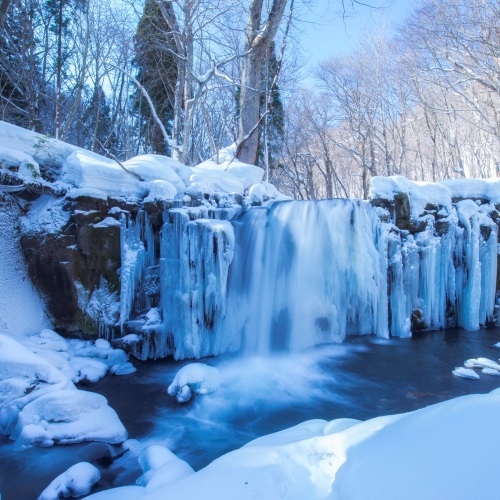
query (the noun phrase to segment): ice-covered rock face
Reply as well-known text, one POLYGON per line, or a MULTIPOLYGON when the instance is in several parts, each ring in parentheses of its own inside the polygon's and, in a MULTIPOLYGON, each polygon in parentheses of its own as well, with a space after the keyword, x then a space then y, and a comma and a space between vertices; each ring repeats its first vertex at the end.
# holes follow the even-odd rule
POLYGON ((496 285, 498 227, 492 220, 496 213, 495 205, 479 205, 469 199, 452 204, 451 197, 439 199, 445 187, 426 185, 398 193, 381 203, 380 197, 371 204, 357 200, 329 200, 314 202, 283 202, 267 207, 252 208, 235 216, 231 222, 214 220, 204 207, 169 210, 161 234, 160 271, 158 278, 159 302, 157 310, 152 308, 139 332, 141 338, 131 350, 140 357, 163 357, 171 354, 178 359, 216 355, 243 347, 246 351, 264 353, 279 350, 300 350, 316 344, 342 341, 347 335, 372 334, 385 338, 389 336, 409 337, 413 331, 459 326, 474 330, 493 321, 496 285), (434 203, 426 202, 427 194, 434 203))

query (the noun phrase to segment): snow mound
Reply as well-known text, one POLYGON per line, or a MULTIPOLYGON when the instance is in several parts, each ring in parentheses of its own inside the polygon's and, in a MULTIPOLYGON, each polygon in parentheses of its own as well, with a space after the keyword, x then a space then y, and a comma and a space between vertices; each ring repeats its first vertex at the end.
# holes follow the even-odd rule
POLYGON ((117 162, 86 150, 76 149, 66 160, 63 166, 62 180, 69 185, 85 189, 94 189, 105 193, 110 196, 117 196, 141 198, 147 194, 148 189, 146 183, 141 182, 134 176, 125 172, 117 162))
POLYGON ((23 408, 19 415, 17 424, 11 436, 16 442, 14 446, 18 449, 25 449, 34 446, 51 446, 56 443, 61 444, 76 443, 84 441, 102 441, 112 443, 120 443, 127 439, 127 433, 114 410, 108 406, 106 398, 98 394, 89 392, 69 389, 43 395, 38 398, 23 408))
POLYGON ((193 392, 200 394, 207 394, 217 390, 220 383, 220 377, 217 369, 201 363, 190 363, 181 368, 177 373, 172 384, 168 387, 167 391, 170 396, 176 396, 177 402, 182 403, 187 402, 191 397, 193 392))
POLYGON ((66 471, 54 479, 38 498, 38 500, 57 500, 62 497, 79 497, 88 494, 94 485, 100 480, 101 476, 100 471, 93 465, 87 462, 80 462, 71 467, 66 471))
POLYGON ((167 485, 194 473, 194 470, 183 460, 179 458, 166 447, 158 445, 151 445, 142 450, 139 457, 139 463, 144 473, 137 481, 138 486, 146 486, 146 491, 152 491, 167 485))
MULTIPOLYGON (((149 183, 150 190, 148 195, 144 201, 147 202, 153 202, 156 200, 172 200, 177 197, 178 191, 175 186, 171 183, 167 181, 161 180, 156 180, 149 183)), ((182 189, 182 194, 184 191, 182 189)))

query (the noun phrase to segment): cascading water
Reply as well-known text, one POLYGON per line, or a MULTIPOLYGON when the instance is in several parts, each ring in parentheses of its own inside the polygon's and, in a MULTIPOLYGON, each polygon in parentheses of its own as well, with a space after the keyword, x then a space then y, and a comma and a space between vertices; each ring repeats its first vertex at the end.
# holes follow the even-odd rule
MULTIPOLYGON (((342 341, 347 335, 410 336, 412 331, 459 326, 474 330, 492 320, 495 302, 497 259, 497 225, 487 216, 489 208, 465 199, 438 219, 428 216, 421 218, 422 226, 418 232, 398 229, 391 221, 382 222, 379 210, 360 200, 338 199, 312 202, 280 202, 268 207, 251 208, 230 219, 234 214, 200 207, 166 210, 160 238, 160 259, 155 252, 154 238, 147 216, 138 217, 136 223, 123 226, 125 256, 133 254, 121 277, 137 288, 137 281, 155 269, 160 299, 146 303, 157 308, 155 324, 148 320, 142 329, 143 342, 139 358, 172 356, 178 359, 215 355, 243 348, 247 352, 263 354, 278 351, 298 351, 317 344, 342 341)), ((129 315, 131 300, 128 291, 122 309, 129 315)))
POLYGON ((342 341, 347 334, 376 334, 382 337, 388 337, 387 310, 387 288, 383 260, 377 248, 378 219, 370 205, 361 201, 337 199, 318 202, 287 202, 276 204, 269 210, 250 210, 235 221, 237 245, 229 283, 228 320, 229 327, 242 334, 246 351, 264 354, 276 350, 300 350, 316 344, 342 341))

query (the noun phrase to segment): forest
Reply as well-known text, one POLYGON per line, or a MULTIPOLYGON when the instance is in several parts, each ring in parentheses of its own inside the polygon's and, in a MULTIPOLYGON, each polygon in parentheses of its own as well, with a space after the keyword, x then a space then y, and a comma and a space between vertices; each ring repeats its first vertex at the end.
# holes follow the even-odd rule
MULTIPOLYGON (((214 0, 3 0, 1 4, 0 76, 0 119, 122 161, 143 153, 165 154, 191 166, 215 156, 220 149, 235 144, 239 160, 262 166, 268 179, 283 193, 299 200, 344 197, 368 198, 369 179, 374 176, 403 175, 412 180, 438 181, 443 179, 496 177, 500 162, 500 6, 496 0, 420 0, 398 27, 384 28, 382 9, 378 26, 367 31, 354 49, 329 57, 312 69, 306 65, 299 38, 316 5, 294 0, 250 1, 214 0)), ((355 9, 377 9, 354 2, 330 4, 344 16, 355 9)))

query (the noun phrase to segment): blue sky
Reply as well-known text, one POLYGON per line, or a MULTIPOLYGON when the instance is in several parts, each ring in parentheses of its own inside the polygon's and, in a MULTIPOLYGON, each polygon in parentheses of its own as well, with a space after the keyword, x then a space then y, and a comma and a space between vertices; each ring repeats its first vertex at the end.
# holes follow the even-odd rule
POLYGON ((341 0, 315 0, 313 5, 304 13, 308 15, 303 17, 301 43, 308 61, 307 67, 311 67, 333 55, 346 51, 355 46, 356 42, 366 29, 385 20, 389 26, 393 23, 397 24, 403 20, 409 12, 419 3, 415 0, 364 0, 365 3, 376 8, 371 8, 360 5, 351 6, 350 0, 345 0, 346 8, 346 17, 342 17, 342 5, 341 0))

